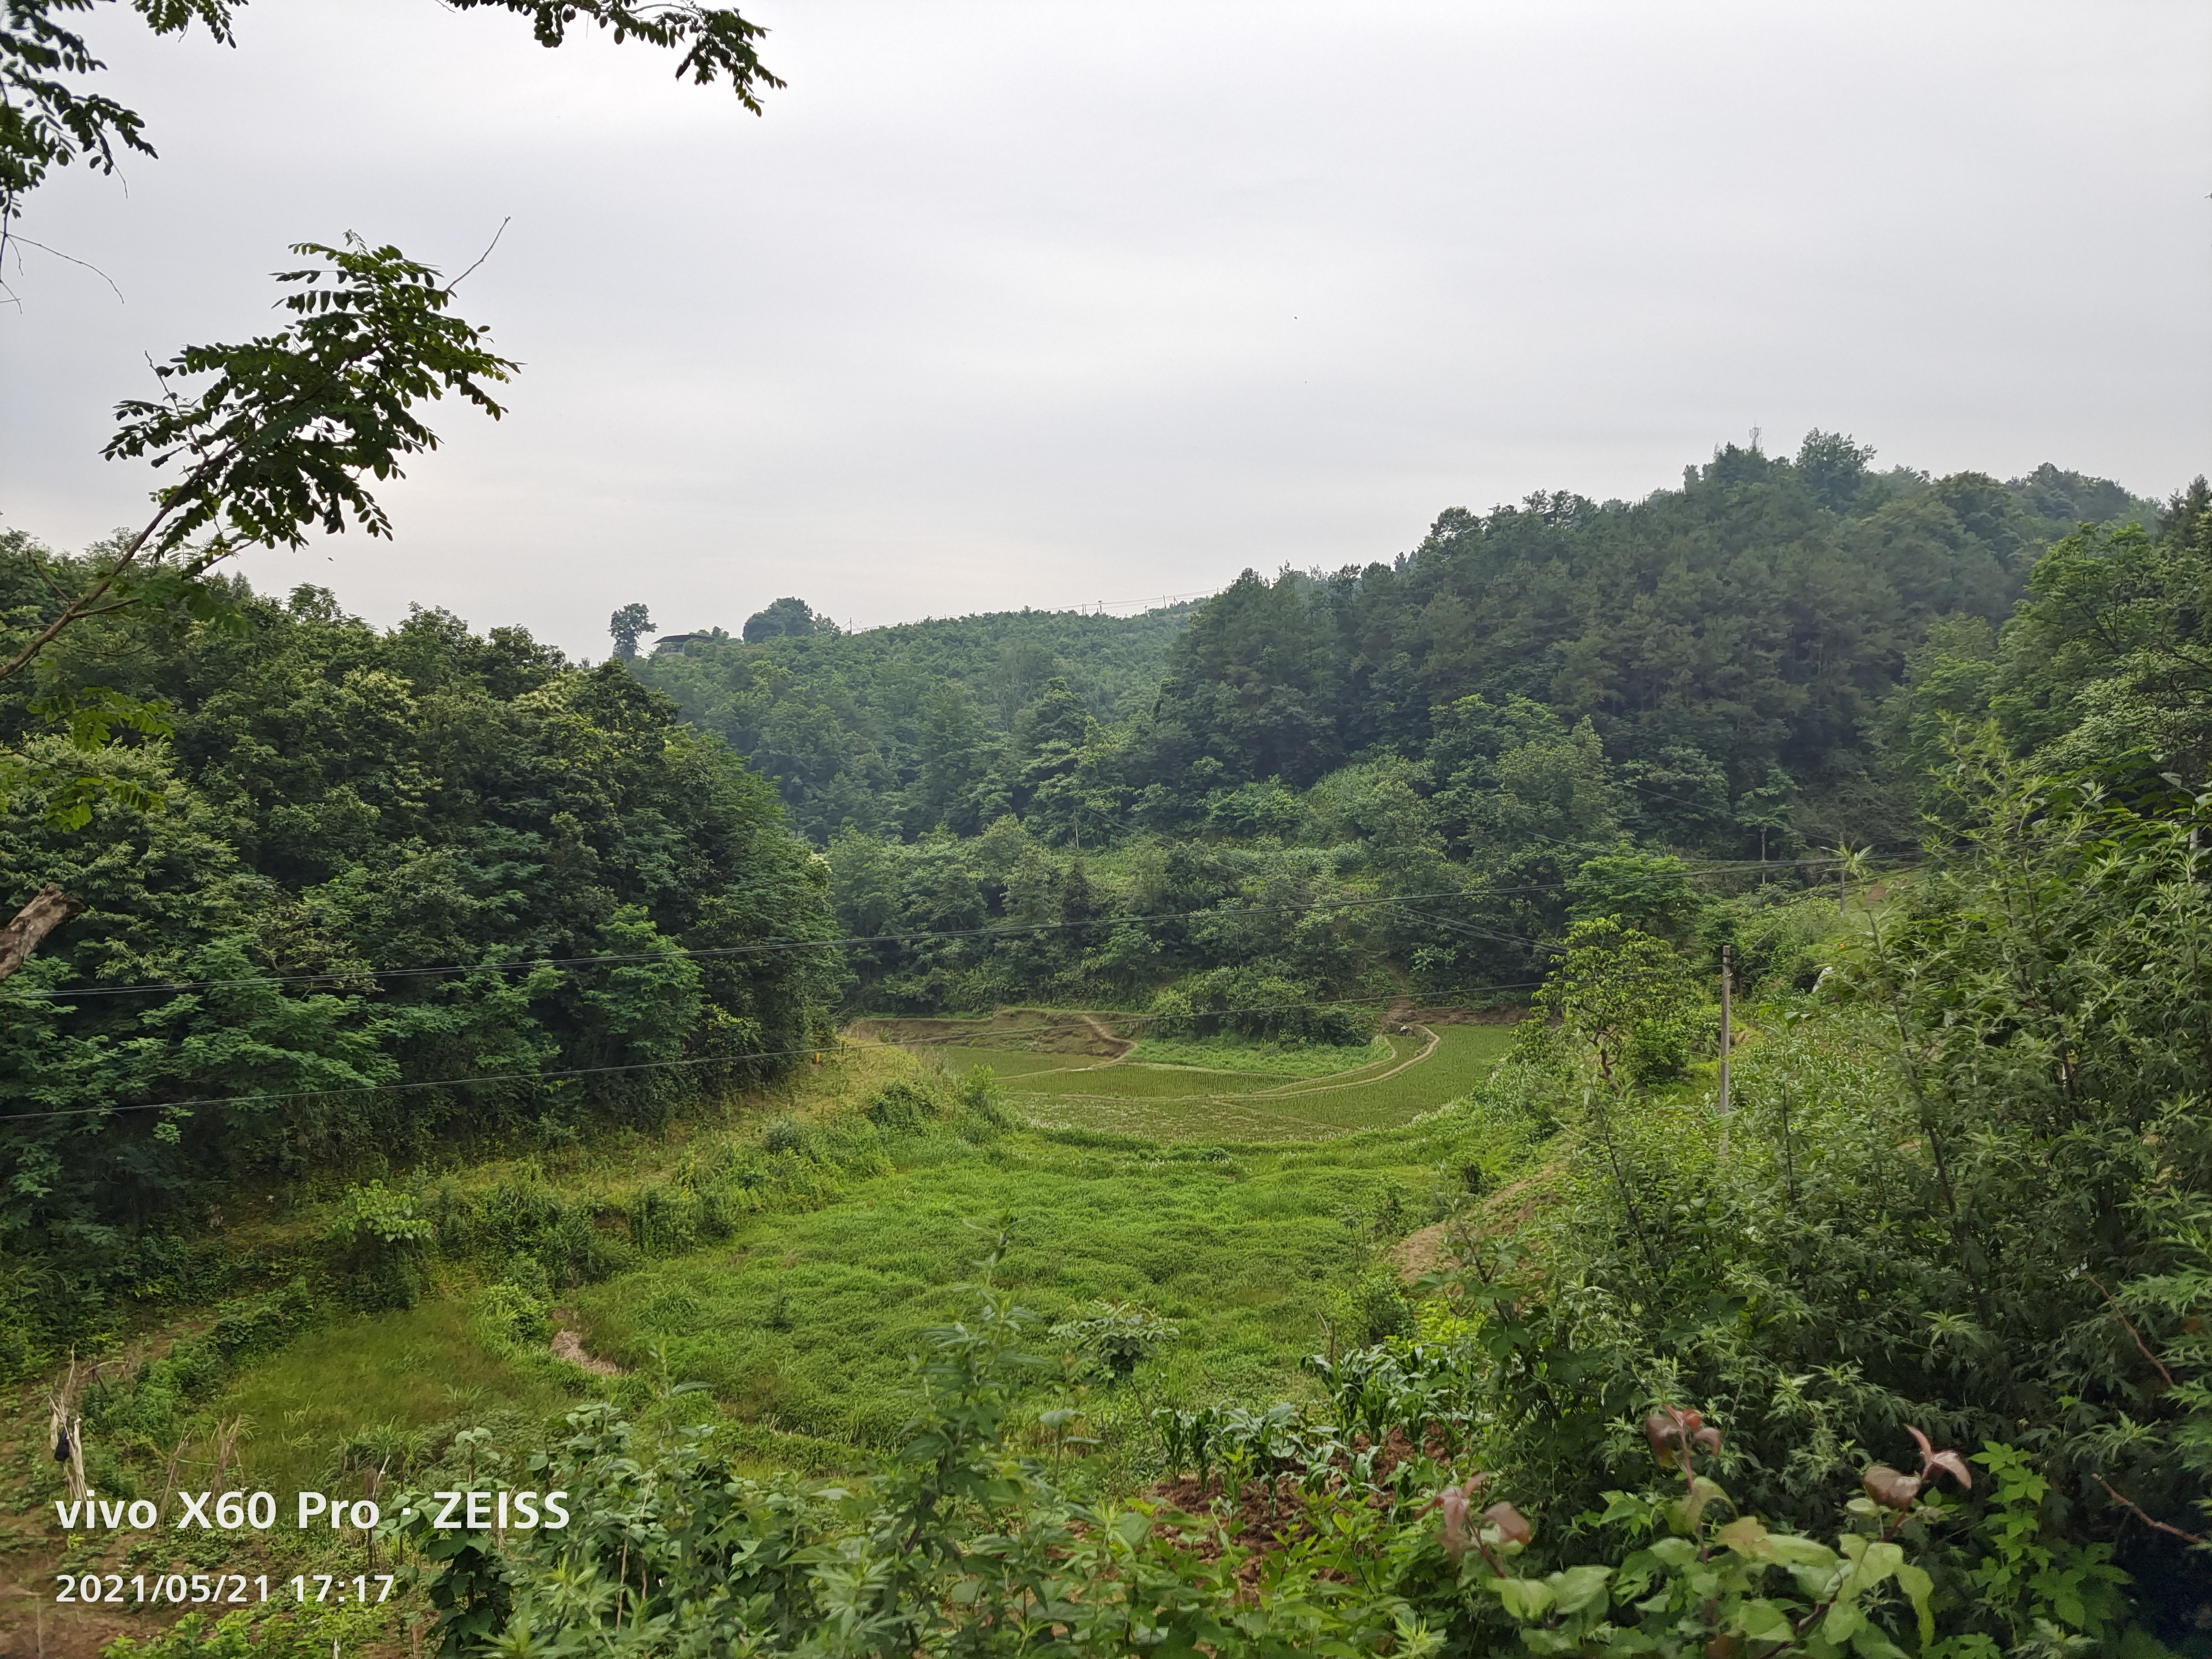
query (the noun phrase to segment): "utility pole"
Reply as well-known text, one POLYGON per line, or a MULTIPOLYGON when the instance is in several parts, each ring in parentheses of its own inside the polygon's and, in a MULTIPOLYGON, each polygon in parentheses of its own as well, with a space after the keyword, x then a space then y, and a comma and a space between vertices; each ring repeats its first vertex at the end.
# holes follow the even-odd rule
POLYGON ((1732 1026, 1732 945, 1723 944, 1722 951, 1720 1048, 1717 1099, 1721 1126, 1721 1152, 1724 1157, 1729 1146, 1729 1118, 1730 1111, 1732 1026))

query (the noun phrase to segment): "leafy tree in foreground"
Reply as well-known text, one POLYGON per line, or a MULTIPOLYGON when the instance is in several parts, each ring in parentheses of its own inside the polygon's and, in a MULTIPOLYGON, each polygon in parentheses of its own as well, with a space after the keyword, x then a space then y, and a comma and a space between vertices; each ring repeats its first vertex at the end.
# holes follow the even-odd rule
MULTIPOLYGON (((61 21, 68 14, 90 11, 100 0, 8 0, 5 27, 0 27, 0 246, 27 199, 55 169, 80 161, 102 173, 113 173, 122 151, 155 155, 142 115, 90 86, 89 80, 105 69, 83 36, 61 21)), ((758 113, 760 91, 783 85, 759 61, 757 45, 764 32, 733 9, 658 0, 453 0, 452 9, 501 9, 528 19, 541 46, 558 47, 579 21, 592 22, 619 42, 634 39, 681 52, 676 73, 704 85, 725 79, 746 108, 758 113)), ((131 7, 157 35, 183 34, 198 21, 220 44, 234 45, 234 15, 241 0, 131 0, 131 7)))
MULTIPOLYGON (((228 619, 222 592, 205 580, 211 568, 249 545, 301 547, 311 527, 336 533, 350 520, 374 536, 389 536, 389 520, 362 480, 399 477, 401 459, 437 447, 416 406, 455 394, 496 418, 502 411, 489 392, 517 366, 489 350, 484 331, 451 313, 452 288, 431 268, 350 237, 342 247, 302 243, 294 250, 325 263, 280 274, 292 320, 283 331, 242 343, 186 348, 157 369, 166 396, 122 404, 108 458, 146 458, 181 475, 155 492, 155 511, 144 526, 88 564, 55 563, 21 546, 46 589, 36 604, 11 608, 0 631, 0 684, 33 669, 69 629, 137 607, 163 610, 205 623, 228 619)), ((105 685, 55 684, 33 709, 67 733, 64 746, 0 750, 0 794, 43 785, 48 813, 61 826, 82 828, 99 796, 146 811, 161 802, 126 769, 88 765, 122 727, 158 738, 170 730, 161 703, 124 696, 105 685)), ((22 950, 0 950, 2 979, 62 920, 66 897, 45 888, 9 927, 27 941, 22 950)))

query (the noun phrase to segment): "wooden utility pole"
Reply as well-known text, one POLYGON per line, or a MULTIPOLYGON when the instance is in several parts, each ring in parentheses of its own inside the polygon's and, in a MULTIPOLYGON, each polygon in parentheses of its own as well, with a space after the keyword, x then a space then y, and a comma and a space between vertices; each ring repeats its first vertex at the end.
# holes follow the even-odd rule
POLYGON ((1731 1082, 1730 1071, 1732 1040, 1732 945, 1723 944, 1722 951, 1720 1045, 1717 1102, 1721 1124, 1721 1151, 1727 1153, 1731 1082))

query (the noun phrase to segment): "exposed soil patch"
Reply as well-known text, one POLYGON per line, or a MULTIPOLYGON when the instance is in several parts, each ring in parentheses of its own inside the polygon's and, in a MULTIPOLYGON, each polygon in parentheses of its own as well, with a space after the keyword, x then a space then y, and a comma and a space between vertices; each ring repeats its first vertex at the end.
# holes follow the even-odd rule
MULTIPOLYGON (((1480 1223, 1473 1230, 1475 1238, 1488 1239, 1519 1228, 1531 1219, 1537 1210, 1557 1199, 1555 1194, 1538 1185, 1552 1171, 1543 1170, 1507 1185, 1485 1198, 1480 1206, 1480 1223)), ((1409 1283, 1445 1264, 1449 1224, 1439 1222, 1410 1233, 1392 1248, 1391 1255, 1403 1279, 1409 1283)))
POLYGON ((1439 1222, 1423 1228, 1404 1237, 1391 1251, 1402 1279, 1411 1282, 1436 1269, 1441 1264, 1448 1224, 1439 1222))
POLYGON ((555 1357, 574 1364, 596 1375, 613 1376, 624 1374, 622 1368, 610 1361, 590 1353, 584 1346, 580 1334, 573 1328, 563 1327, 555 1331, 550 1348, 555 1357))
POLYGON ((1103 1060, 1118 1060, 1133 1048, 1134 1039, 1120 1017, 1081 1012, 1006 1008, 981 1019, 865 1018, 849 1024, 846 1035, 857 1041, 896 1043, 915 1048, 945 1046, 1042 1054, 1086 1055, 1103 1060))
POLYGON ((1519 1024, 1529 1012, 1524 1005, 1498 1007, 1474 1009, 1456 1007, 1418 1007, 1411 1009, 1403 1018, 1413 1022, 1428 1024, 1510 1025, 1519 1024))

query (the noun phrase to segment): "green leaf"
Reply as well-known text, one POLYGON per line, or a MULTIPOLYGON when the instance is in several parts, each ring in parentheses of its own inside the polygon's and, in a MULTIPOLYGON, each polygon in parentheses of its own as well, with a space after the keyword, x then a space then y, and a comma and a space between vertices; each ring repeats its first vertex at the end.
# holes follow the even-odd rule
POLYGON ((1908 1564, 1898 1567, 1896 1576, 1899 1587, 1906 1595, 1916 1613, 1920 1643, 1924 1651, 1935 1640, 1931 1601, 1933 1581, 1929 1573, 1917 1566, 1908 1564))
POLYGON ((1733 1628, 1751 1639, 1764 1641, 1787 1641, 1794 1635, 1794 1626, 1787 1613, 1777 1604, 1765 1599, 1752 1599, 1741 1603, 1734 1610, 1733 1628))
POLYGON ((1766 1528, 1756 1516, 1741 1516, 1720 1528, 1716 1534, 1716 1541, 1740 1555, 1763 1559, 1773 1559, 1776 1553, 1766 1528))
POLYGON ((1544 1616, 1553 1601, 1553 1590, 1542 1582, 1506 1577, 1494 1577, 1485 1582, 1498 1597, 1506 1612, 1522 1622, 1532 1622, 1544 1616))
POLYGON ((1550 1589, 1559 1613, 1569 1616, 1600 1601, 1604 1597, 1613 1569, 1601 1565, 1583 1565, 1551 1574, 1544 1581, 1550 1589))

